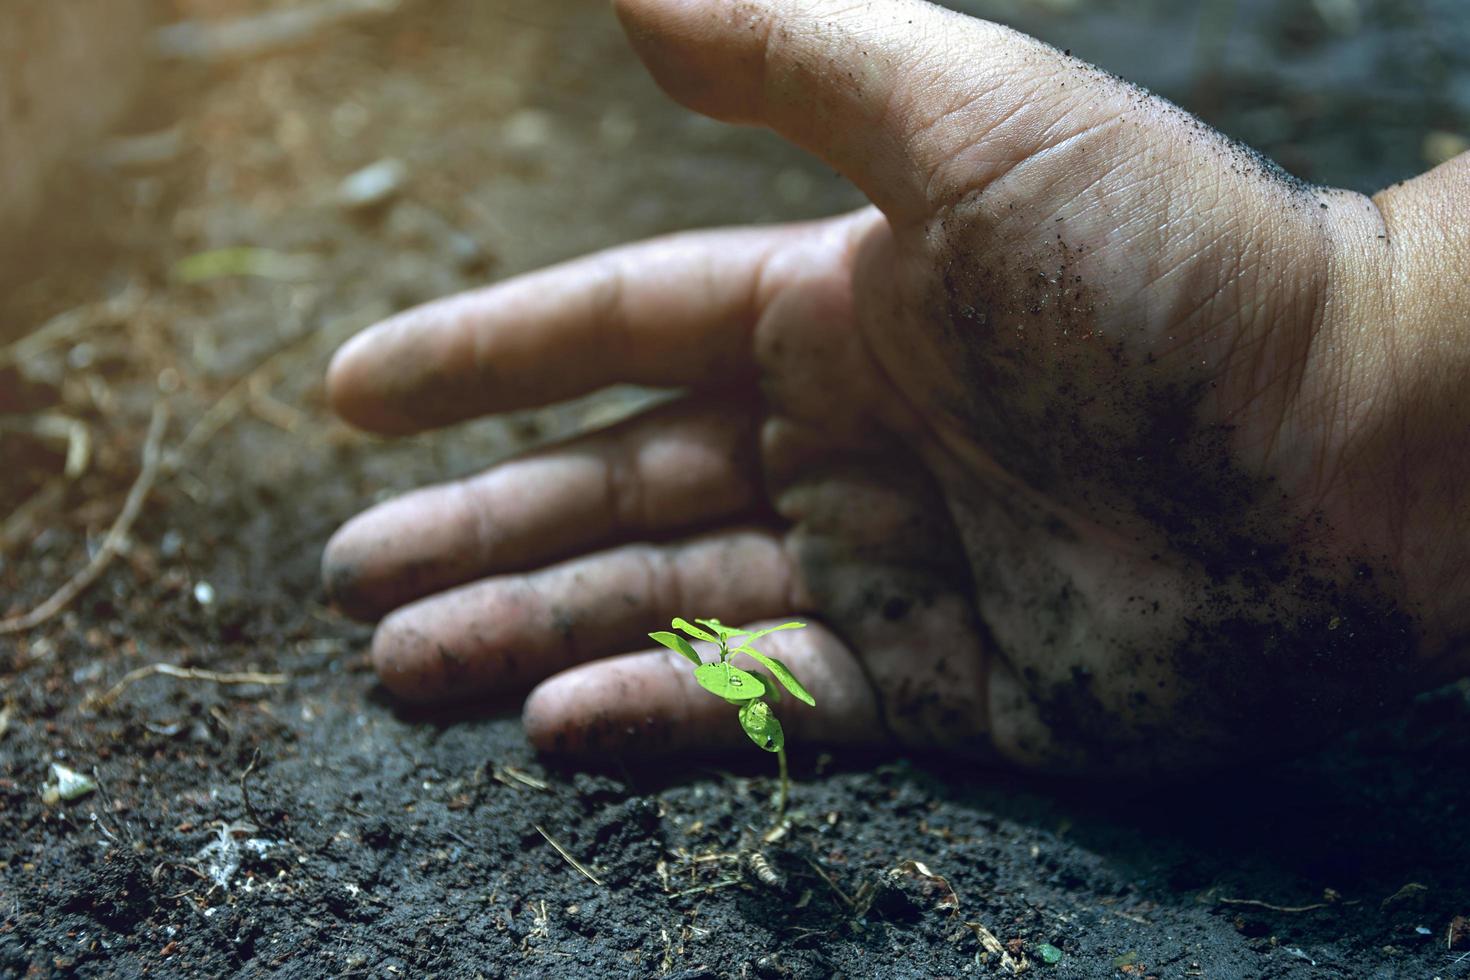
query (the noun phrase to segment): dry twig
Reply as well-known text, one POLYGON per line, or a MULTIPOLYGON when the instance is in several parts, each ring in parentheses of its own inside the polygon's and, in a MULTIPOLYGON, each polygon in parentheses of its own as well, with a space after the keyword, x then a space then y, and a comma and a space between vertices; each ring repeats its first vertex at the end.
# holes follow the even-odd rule
POLYGON ((128 672, 110 690, 90 701, 89 707, 96 708, 109 706, 131 684, 146 677, 158 674, 189 680, 199 680, 228 685, 237 684, 281 685, 287 683, 288 675, 276 673, 242 672, 218 672, 197 668, 188 668, 166 663, 153 663, 128 672))
POLYGON ((1250 899, 1219 898, 1215 900, 1220 904, 1227 905, 1256 907, 1283 913, 1300 913, 1332 907, 1334 903, 1328 902, 1322 902, 1301 906, 1291 907, 1277 905, 1258 900, 1250 899))
POLYGON ((1012 974, 1019 974, 1028 968, 1029 962, 1023 955, 1018 958, 1012 955, 991 931, 980 922, 968 921, 963 924, 974 932, 982 948, 986 954, 999 956, 1001 968, 1012 974))
POLYGON ((807 862, 817 873, 848 909, 855 910, 856 906, 853 900, 849 898, 830 876, 814 861, 808 858, 807 862))
POLYGON ((604 885, 592 872, 585 867, 539 825, 533 823, 533 826, 556 851, 565 860, 574 868, 595 884, 599 886, 604 885))
POLYGON ((256 813, 249 795, 247 780, 256 767, 259 760, 260 752, 256 746, 249 764, 240 774, 239 781, 242 797, 242 801, 247 814, 258 828, 264 828, 264 823, 256 813))
POLYGON ((708 885, 698 886, 669 894, 669 898, 683 897, 694 894, 700 894, 724 888, 738 886, 745 884, 744 879, 736 878, 722 880, 708 885))
POLYGON ((25 361, 55 345, 71 339, 100 324, 128 319, 134 316, 142 306, 146 291, 134 284, 116 296, 69 310, 57 315, 35 330, 12 343, 0 348, 0 367, 25 361))
POLYGON ((545 791, 549 789, 549 784, 517 769, 508 765, 494 768, 491 773, 492 778, 506 785, 512 785, 512 781, 519 783, 539 791, 545 791))
POLYGON ((0 417, 0 432, 9 431, 24 433, 47 441, 64 443, 66 447, 64 474, 67 479, 74 479, 82 475, 89 466, 92 455, 92 441, 90 431, 86 424, 78 419, 56 412, 45 412, 34 415, 17 418, 0 417))
POLYGON ((313 4, 268 11, 219 23, 186 21, 159 28, 154 32, 154 49, 165 57, 187 61, 216 63, 260 57, 320 40, 336 27, 352 21, 396 13, 402 0, 318 0, 313 4))
POLYGON ((299 409, 276 398, 270 391, 270 379, 262 375, 251 379, 248 391, 248 401, 251 411, 260 419, 289 433, 295 433, 309 418, 299 409))
POLYGON ((100 548, 90 561, 48 599, 29 612, 0 621, 0 636, 29 631, 57 614, 95 582, 124 546, 132 526, 138 516, 158 474, 161 456, 160 449, 168 418, 166 406, 160 402, 155 407, 143 450, 141 470, 129 492, 122 509, 107 534, 100 548))

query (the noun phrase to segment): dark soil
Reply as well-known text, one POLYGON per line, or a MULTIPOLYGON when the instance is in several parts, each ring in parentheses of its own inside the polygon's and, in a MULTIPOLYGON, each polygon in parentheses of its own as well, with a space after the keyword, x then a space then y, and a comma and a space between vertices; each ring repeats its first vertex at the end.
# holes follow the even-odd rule
MULTIPOLYGON (((56 207, 0 294, 0 349, 54 314, 131 290, 133 308, 96 312, 89 330, 0 371, 0 421, 60 411, 89 425, 95 449, 88 472, 69 479, 54 441, 0 426, 0 511, 16 540, 0 537, 0 615, 31 609, 95 553, 133 478, 153 403, 172 409, 166 447, 197 446, 164 469, 121 558, 64 614, 21 637, 0 637, 0 974, 741 977, 933 977, 1027 972, 1054 977, 1470 976, 1470 938, 1451 923, 1470 912, 1470 684, 1441 690, 1306 759, 1276 759, 1184 784, 1071 785, 956 767, 939 758, 798 755, 791 827, 779 841, 761 844, 773 782, 762 755, 588 775, 555 769, 533 756, 514 717, 411 715, 380 692, 361 653, 369 633, 326 608, 316 568, 332 528, 370 501, 630 410, 644 397, 631 391, 386 445, 351 433, 327 417, 319 377, 332 346, 353 330, 397 308, 618 241, 682 227, 825 214, 857 203, 844 182, 766 135, 716 126, 667 104, 637 68, 603 6, 564 0, 422 0, 397 16, 337 32, 324 45, 240 65, 159 68, 132 134, 183 126, 179 152, 152 164, 89 161, 58 175, 56 207), (285 274, 182 282, 170 273, 180 258, 241 244, 295 257, 285 274), (397 200, 349 214, 332 199, 341 177, 384 156, 403 160, 410 176, 397 200), (283 673, 279 686, 147 675, 97 703, 129 671, 158 661, 214 671, 283 673), (40 791, 53 761, 95 776, 99 789, 72 802, 44 803, 40 791), (762 851, 775 885, 750 867, 762 851)), ((1426 133, 1470 131, 1470 17, 1459 0, 996 3, 981 7, 1169 95, 1308 178, 1367 189, 1420 171, 1426 133)), ((177 0, 178 9, 245 11, 253 0, 177 0)))

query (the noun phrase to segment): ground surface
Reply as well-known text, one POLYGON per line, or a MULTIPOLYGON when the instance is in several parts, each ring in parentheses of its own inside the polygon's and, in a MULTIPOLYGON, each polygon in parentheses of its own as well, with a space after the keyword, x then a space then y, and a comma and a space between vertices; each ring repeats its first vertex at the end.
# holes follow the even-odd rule
MULTIPOLYGON (((1026 973, 1054 977, 1470 976, 1470 955, 1447 947, 1451 920, 1470 913, 1470 687, 1447 688, 1305 760, 1270 760, 1186 785, 1072 786, 955 770, 938 758, 797 757, 794 823, 781 840, 761 846, 770 781, 762 756, 661 771, 573 774, 535 759, 511 715, 423 718, 402 712, 377 688, 360 652, 369 633, 325 609, 315 567, 327 534, 364 503, 438 476, 468 472, 530 443, 609 418, 638 400, 629 393, 390 445, 356 437, 325 416, 319 377, 331 347, 389 310, 630 237, 705 224, 823 214, 854 204, 853 192, 826 171, 762 135, 725 129, 667 106, 636 68, 602 6, 560 0, 423 0, 398 15, 334 33, 326 45, 237 65, 163 67, 129 131, 155 140, 125 142, 58 177, 58 206, 0 291, 0 615, 31 609, 95 554, 134 477, 153 405, 167 403, 166 455, 124 555, 69 610, 22 636, 0 637, 0 974, 734 977, 929 977, 1026 973), (386 156, 408 166, 398 199, 368 213, 346 212, 332 197, 342 176, 386 156), (44 411, 82 419, 93 441, 87 472, 67 478, 58 442, 29 430, 44 411), (130 670, 160 662, 219 672, 261 672, 285 683, 222 683, 197 676, 143 675, 103 698, 130 670), (53 761, 96 776, 97 792, 47 804, 40 791, 53 761), (742 855, 759 846, 782 881, 772 888, 745 871, 742 855), (228 256, 178 267, 180 259, 241 244, 272 250, 271 258, 228 256), (48 318, 70 309, 53 343, 9 344, 48 318), (244 260, 268 276, 212 276, 244 260)), ((1470 131, 1470 18, 1459 1, 1333 2, 1081 3, 985 4, 1081 55, 1162 90, 1309 176, 1366 190, 1421 169, 1428 133, 1470 131)), ((260 6, 243 0, 179 0, 174 12, 230 14, 260 6)))

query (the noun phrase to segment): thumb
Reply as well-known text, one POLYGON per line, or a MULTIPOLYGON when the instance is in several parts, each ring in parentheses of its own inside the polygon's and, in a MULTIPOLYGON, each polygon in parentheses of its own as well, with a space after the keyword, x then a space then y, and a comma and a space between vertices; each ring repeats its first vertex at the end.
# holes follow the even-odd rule
POLYGON ((1041 150, 1115 118, 1126 108, 1129 90, 1122 83, 1024 34, 914 0, 854 4, 817 0, 615 0, 616 10, 634 46, 660 85, 674 98, 692 109, 725 121, 765 125, 822 158, 854 182, 891 218, 921 217, 986 183, 1041 150))

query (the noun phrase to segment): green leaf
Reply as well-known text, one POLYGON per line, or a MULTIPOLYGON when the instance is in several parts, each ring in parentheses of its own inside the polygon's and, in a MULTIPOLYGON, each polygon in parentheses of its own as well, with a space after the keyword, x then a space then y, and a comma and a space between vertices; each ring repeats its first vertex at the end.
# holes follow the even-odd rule
POLYGON ((702 661, 697 653, 688 641, 674 633, 663 631, 648 633, 650 638, 662 645, 680 654, 697 666, 701 665, 702 661))
POLYGON ((321 274, 321 263, 315 256, 288 254, 251 246, 237 246, 196 253, 177 261, 171 269, 172 278, 183 283, 197 283, 225 277, 250 276, 290 282, 307 282, 321 274))
POLYGON ((734 701, 746 701, 761 697, 765 692, 764 683, 755 675, 722 661, 717 663, 705 664, 695 669, 694 675, 698 683, 707 690, 716 695, 734 701))
POLYGON ((1048 943, 1042 943, 1037 948, 1037 952, 1042 962, 1048 965, 1055 965, 1060 962, 1063 957, 1063 952, 1057 947, 1048 943))
POLYGON ((767 668, 775 678, 795 697, 810 706, 815 706, 814 698, 803 686, 785 664, 773 657, 766 655, 747 646, 742 646, 734 652, 748 655, 767 668))
POLYGON ((750 642, 758 638, 768 634, 780 631, 799 628, 804 628, 806 624, 799 622, 789 622, 784 624, 755 632, 750 634, 746 642, 750 642))
POLYGON ((716 619, 697 619, 696 622, 707 627, 717 635, 720 639, 728 641, 730 639, 747 635, 748 631, 734 629, 726 626, 716 619))
POLYGON ((758 700, 748 702, 741 707, 739 713, 739 721, 745 732, 757 746, 769 752, 779 752, 784 746, 784 733, 780 723, 766 702, 758 700))
POLYGON ((718 642, 716 637, 693 625, 681 618, 675 617, 672 622, 673 627, 697 639, 709 642, 718 642))

